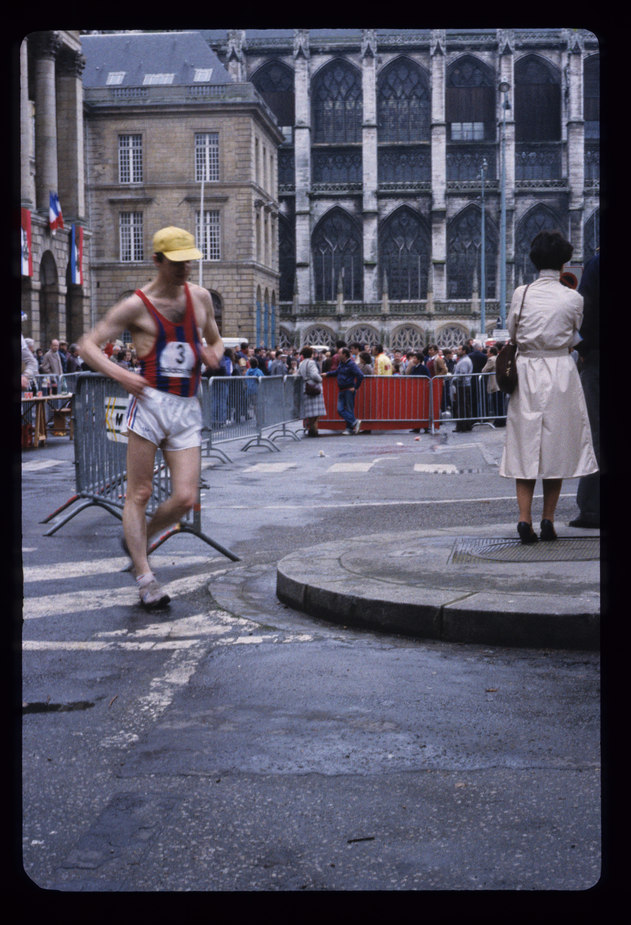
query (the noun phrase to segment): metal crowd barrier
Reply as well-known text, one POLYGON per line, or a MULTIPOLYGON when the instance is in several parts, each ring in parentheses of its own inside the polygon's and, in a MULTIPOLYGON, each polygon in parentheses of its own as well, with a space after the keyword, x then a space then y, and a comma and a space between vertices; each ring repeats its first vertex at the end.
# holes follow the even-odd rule
MULTIPOLYGON (((109 378, 93 373, 82 373, 77 376, 74 396, 75 494, 41 522, 49 523, 70 507, 69 512, 55 523, 44 535, 52 535, 83 509, 93 505, 100 506, 122 520, 127 481, 127 439, 122 433, 129 396, 120 384, 109 378)), ((194 534, 233 561, 239 561, 238 557, 201 531, 201 504, 199 498, 188 516, 160 537, 150 548, 151 553, 175 532, 188 532, 194 534)), ((152 492, 147 508, 147 514, 152 515, 160 504, 170 496, 171 488, 169 472, 162 453, 158 449, 155 461, 152 492)))
MULTIPOLYGON (((488 391, 494 377, 494 373, 473 373, 468 375, 458 374, 434 377, 431 381, 431 386, 435 396, 440 393, 439 406, 439 418, 442 423, 449 421, 459 425, 463 425, 468 429, 476 425, 505 426, 508 396, 500 391, 488 391)), ((435 400, 431 406, 436 407, 435 400)))
POLYGON ((300 438, 288 428, 290 424, 300 419, 301 378, 290 376, 233 376, 203 379, 201 397, 204 426, 203 433, 204 438, 203 451, 204 456, 217 456, 225 461, 229 461, 228 454, 217 445, 237 440, 246 441, 240 449, 246 451, 253 446, 263 446, 274 451, 280 451, 274 441, 282 437, 300 438))

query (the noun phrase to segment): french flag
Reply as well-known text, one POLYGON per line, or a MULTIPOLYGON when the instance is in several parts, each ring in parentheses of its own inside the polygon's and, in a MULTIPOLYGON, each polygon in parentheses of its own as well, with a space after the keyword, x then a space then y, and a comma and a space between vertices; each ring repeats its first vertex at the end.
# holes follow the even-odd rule
POLYGON ((59 229, 63 229, 64 227, 62 212, 57 192, 50 192, 49 197, 49 221, 50 229, 53 234, 59 229))
POLYGON ((72 224, 70 260, 71 266, 71 280, 74 285, 83 285, 83 271, 82 267, 83 259, 83 227, 72 224))

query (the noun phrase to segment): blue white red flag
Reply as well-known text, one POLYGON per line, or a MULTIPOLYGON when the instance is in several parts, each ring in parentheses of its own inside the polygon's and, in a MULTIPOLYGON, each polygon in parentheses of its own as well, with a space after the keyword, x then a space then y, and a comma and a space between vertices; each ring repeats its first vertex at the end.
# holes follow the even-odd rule
POLYGON ((32 242, 31 214, 28 209, 22 208, 21 213, 21 274, 29 277, 33 275, 32 242))
POLYGON ((70 256, 71 264, 71 282, 75 285, 83 286, 83 273, 82 269, 83 255, 83 227, 73 223, 71 238, 71 252, 70 256))
POLYGON ((57 229, 63 229, 64 227, 62 212, 57 192, 50 192, 49 205, 49 223, 51 231, 54 235, 57 229))

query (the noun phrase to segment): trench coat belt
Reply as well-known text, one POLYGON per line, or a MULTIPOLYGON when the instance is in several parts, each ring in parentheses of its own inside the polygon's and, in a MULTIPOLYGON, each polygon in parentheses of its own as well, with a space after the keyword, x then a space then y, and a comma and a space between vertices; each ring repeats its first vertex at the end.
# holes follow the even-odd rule
POLYGON ((518 347, 518 355, 526 358, 537 357, 556 357, 569 356, 569 352, 568 347, 545 350, 523 350, 518 347))

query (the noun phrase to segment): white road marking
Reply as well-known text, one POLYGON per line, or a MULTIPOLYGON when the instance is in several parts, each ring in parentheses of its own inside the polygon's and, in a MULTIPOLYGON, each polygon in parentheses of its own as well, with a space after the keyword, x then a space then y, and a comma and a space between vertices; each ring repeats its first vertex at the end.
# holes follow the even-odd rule
POLYGON ((297 468, 297 464, 293 462, 281 462, 277 463, 259 463, 252 466, 247 469, 246 472, 283 472, 289 469, 297 468))
POLYGON ((431 463, 429 464, 419 463, 414 464, 414 471, 430 473, 437 473, 458 474, 458 467, 452 464, 443 464, 431 463))
POLYGON ((334 464, 328 468, 327 472, 366 472, 370 470, 375 463, 374 459, 372 462, 339 463, 334 464))
MULTIPOLYGON (((24 566, 23 573, 25 583, 51 580, 61 581, 77 578, 121 572, 129 565, 130 560, 126 557, 116 557, 70 562, 58 563, 36 566, 24 566)), ((201 565, 209 561, 209 556, 181 556, 181 560, 176 552, 172 556, 155 553, 150 556, 151 564, 157 573, 161 568, 170 567, 173 563, 187 567, 201 565)), ((130 585, 129 576, 125 583, 130 585)))
POLYGON ((63 464, 65 460, 46 459, 44 460, 30 460, 22 463, 22 472, 33 472, 63 464))

